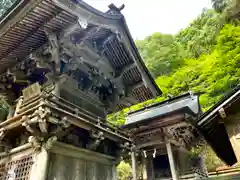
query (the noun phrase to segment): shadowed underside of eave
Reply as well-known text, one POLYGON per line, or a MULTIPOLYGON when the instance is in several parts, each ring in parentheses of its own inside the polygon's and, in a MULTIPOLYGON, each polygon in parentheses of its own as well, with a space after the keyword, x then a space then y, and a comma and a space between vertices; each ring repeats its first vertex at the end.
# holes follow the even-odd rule
POLYGON ((239 114, 240 98, 240 87, 238 86, 225 96, 215 105, 198 119, 197 126, 199 130, 216 153, 220 159, 222 159, 226 164, 231 165, 235 164, 237 161, 237 159, 233 150, 233 148, 230 142, 228 134, 225 126, 228 126, 228 117, 233 117, 239 114))

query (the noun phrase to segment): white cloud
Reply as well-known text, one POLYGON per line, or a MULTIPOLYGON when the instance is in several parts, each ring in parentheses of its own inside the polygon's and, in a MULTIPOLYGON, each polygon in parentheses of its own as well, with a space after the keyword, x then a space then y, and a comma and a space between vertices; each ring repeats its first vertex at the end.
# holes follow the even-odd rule
POLYGON ((145 1, 141 0, 84 0, 88 3, 94 7, 104 12, 108 10, 108 4, 114 3, 117 7, 125 3, 125 7, 122 12, 126 19, 131 33, 135 39, 142 39, 147 36, 155 32, 169 33, 173 34, 177 33, 180 29, 185 28, 193 19, 199 15, 204 7, 210 8, 211 6, 210 0, 149 0, 145 1))

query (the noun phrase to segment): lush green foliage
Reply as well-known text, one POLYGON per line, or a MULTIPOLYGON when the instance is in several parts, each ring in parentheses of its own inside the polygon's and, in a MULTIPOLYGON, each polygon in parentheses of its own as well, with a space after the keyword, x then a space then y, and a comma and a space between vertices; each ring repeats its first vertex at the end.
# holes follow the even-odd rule
POLYGON ((239 37, 240 33, 240 27, 232 25, 225 25, 221 31, 217 38, 216 44, 213 48, 211 54, 203 54, 198 58, 190 58, 184 60, 184 65, 179 69, 175 72, 168 76, 160 76, 155 80, 159 86, 163 91, 165 95, 170 93, 176 96, 189 90, 196 92, 200 92, 204 93, 200 97, 200 102, 202 106, 205 111, 207 109, 217 102, 224 94, 230 90, 239 83, 240 69, 239 71, 240 61, 239 57, 240 49, 239 47, 240 41, 239 37))
POLYGON ((136 42, 139 50, 140 50, 141 54, 153 76, 156 77, 160 75, 163 75, 168 74, 178 67, 182 64, 182 60, 186 57, 186 53, 184 50, 182 45, 176 41, 175 40, 174 36, 159 33, 155 33, 150 37, 148 37, 144 40, 138 41, 136 42))
POLYGON ((212 0, 212 4, 214 9, 218 12, 222 13, 226 18, 229 21, 235 20, 233 21, 237 20, 235 19, 239 20, 240 16, 239 17, 240 9, 240 0, 212 0))
POLYGON ((226 7, 227 7, 230 0, 212 0, 212 4, 214 9, 218 12, 223 12, 226 7))
POLYGON ((213 47, 216 43, 216 36, 217 36, 225 21, 224 16, 220 14, 215 12, 214 10, 210 10, 204 9, 201 15, 198 16, 189 26, 178 33, 175 37, 176 41, 183 45, 184 47, 187 51, 187 56, 193 58, 197 58, 202 54, 210 53, 212 51, 213 47))
POLYGON ((202 152, 205 158, 205 164, 209 172, 212 172, 217 170, 215 169, 221 166, 225 166, 225 164, 217 157, 216 156, 214 151, 208 146, 205 147, 207 148, 202 151, 204 152, 202 152))
POLYGON ((117 172, 118 180, 126 180, 130 177, 132 176, 131 170, 131 166, 127 163, 123 161, 121 161, 117 168, 117 172))

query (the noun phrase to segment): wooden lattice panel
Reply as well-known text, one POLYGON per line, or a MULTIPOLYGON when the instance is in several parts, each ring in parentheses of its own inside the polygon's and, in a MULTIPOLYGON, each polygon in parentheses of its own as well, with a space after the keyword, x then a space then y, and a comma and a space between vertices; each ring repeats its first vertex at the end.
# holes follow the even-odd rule
POLYGON ((33 164, 33 158, 30 154, 30 156, 26 156, 18 160, 10 161, 9 162, 0 164, 0 180, 20 180, 29 180, 30 172, 31 168, 33 164))

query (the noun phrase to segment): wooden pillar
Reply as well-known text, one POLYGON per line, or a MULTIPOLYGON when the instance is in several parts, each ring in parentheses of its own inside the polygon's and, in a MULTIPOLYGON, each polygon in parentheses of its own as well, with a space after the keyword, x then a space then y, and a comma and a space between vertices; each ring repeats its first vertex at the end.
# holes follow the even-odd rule
POLYGON ((112 180, 117 180, 117 174, 116 165, 112 166, 112 180))
POLYGON ((208 172, 205 162, 205 160, 202 152, 200 155, 200 164, 202 172, 206 175, 206 178, 208 176, 208 172))
POLYGON ((142 174, 143 180, 147 180, 147 175, 146 162, 146 158, 142 156, 141 158, 142 166, 142 174))
POLYGON ((169 141, 166 141, 166 145, 168 157, 170 166, 171 173, 172 175, 172 179, 174 180, 178 180, 178 177, 175 164, 173 154, 171 145, 169 141))
POLYGON ((153 160, 151 156, 148 156, 146 160, 147 175, 147 180, 154 180, 154 171, 153 164, 153 160))
POLYGON ((134 151, 131 153, 132 163, 132 172, 133 180, 137 180, 137 175, 136 162, 136 155, 134 151))
POLYGON ((32 167, 31 173, 30 176, 30 178, 28 179, 33 180, 46 180, 47 178, 47 172, 48 164, 49 154, 45 148, 41 148, 41 151, 40 152, 36 154, 35 159, 35 161, 32 167))

